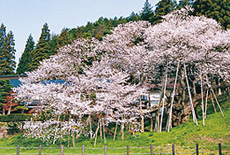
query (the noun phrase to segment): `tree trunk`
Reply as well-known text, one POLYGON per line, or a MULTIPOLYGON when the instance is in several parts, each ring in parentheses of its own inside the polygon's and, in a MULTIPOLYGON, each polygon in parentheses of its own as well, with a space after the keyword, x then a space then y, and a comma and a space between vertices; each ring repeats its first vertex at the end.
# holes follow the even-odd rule
POLYGON ((121 139, 124 140, 124 116, 122 117, 121 130, 121 139))
POLYGON ((75 147, 75 137, 73 129, 72 131, 72 139, 73 147, 75 147))
POLYGON ((168 70, 168 61, 167 64, 165 74, 165 82, 164 86, 163 99, 162 108, 161 115, 160 124, 160 128, 159 130, 161 133, 162 129, 163 120, 164 108, 166 96, 167 80, 168 70))
POLYGON ((155 126, 154 130, 155 132, 159 132, 160 118, 160 105, 158 105, 158 109, 155 116, 155 126))
POLYGON ((203 119, 206 119, 207 110, 208 98, 209 91, 207 89, 206 98, 205 110, 204 114, 205 112, 204 116, 206 117, 203 119))
POLYGON ((103 135, 102 134, 102 122, 100 122, 100 138, 101 140, 103 135))
POLYGON ((118 122, 116 122, 115 130, 113 140, 114 141, 116 136, 118 124, 118 122))
POLYGON ((56 136, 59 124, 60 116, 59 114, 58 117, 57 122, 59 123, 57 123, 55 131, 53 144, 55 144, 56 140, 56 136))
POLYGON ((151 123, 150 126, 150 132, 154 131, 153 130, 153 117, 151 112, 150 123, 151 123))
POLYGON ((7 115, 10 115, 12 106, 12 101, 10 101, 10 107, 8 111, 7 115))
POLYGON ((220 78, 218 78, 218 94, 219 96, 222 95, 221 87, 219 86, 221 86, 220 83, 220 78))
POLYGON ((141 115, 141 131, 144 132, 144 117, 145 116, 141 115))
POLYGON ((103 134, 104 140, 104 144, 106 144, 106 140, 105 129, 105 120, 103 120, 103 134))
POLYGON ((100 127, 100 118, 98 118, 98 126, 95 132, 95 136, 94 147, 96 146, 97 138, 98 131, 100 127))
POLYGON ((93 135, 92 126, 92 119, 90 115, 89 118, 90 116, 89 120, 90 130, 90 137, 92 140, 93 135))

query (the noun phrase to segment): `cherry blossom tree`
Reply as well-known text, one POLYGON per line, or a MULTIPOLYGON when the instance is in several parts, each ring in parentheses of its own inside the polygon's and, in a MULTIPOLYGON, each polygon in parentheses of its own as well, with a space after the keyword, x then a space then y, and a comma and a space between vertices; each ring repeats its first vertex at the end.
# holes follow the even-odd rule
MULTIPOLYGON (((54 144, 58 138, 61 138, 68 133, 72 132, 72 138, 74 139, 75 134, 79 137, 85 129, 90 118, 97 116, 98 126, 94 134, 96 145, 97 134, 100 126, 99 124, 107 125, 110 123, 120 123, 124 130, 124 124, 131 122, 139 115, 139 111, 134 102, 139 96, 145 92, 145 88, 137 85, 132 85, 127 82, 129 79, 129 74, 124 71, 114 71, 113 62, 106 55, 100 58, 100 61, 95 60, 92 65, 83 65, 90 57, 95 57, 96 50, 94 46, 95 40, 93 40, 91 45, 88 40, 78 40, 70 46, 67 46, 60 49, 58 54, 53 56, 49 59, 42 62, 38 69, 28 74, 28 78, 21 79, 22 83, 21 87, 17 88, 18 99, 22 100, 31 101, 35 99, 39 99, 41 104, 37 109, 39 113, 47 114, 47 120, 37 123, 32 122, 28 132, 28 136, 34 136, 48 141, 52 136, 54 144), (64 80, 64 83, 54 83, 47 81, 52 79, 59 80, 59 79, 64 80), (63 119, 62 117, 66 116, 68 115, 69 120, 63 119), (79 75, 79 69, 84 71, 79 75), (94 93, 95 97, 91 97, 94 93), (133 118, 129 116, 133 114, 133 118)), ((84 134, 92 134, 92 127, 89 132, 84 134)), ((122 129, 122 138, 124 138, 124 132, 122 129)), ((38 115, 39 118, 42 115, 38 115)))
POLYGON ((197 123, 196 108, 201 102, 203 121, 204 126, 207 109, 207 102, 210 92, 214 97, 216 102, 223 116, 224 114, 218 101, 215 91, 214 78, 229 83, 230 59, 230 31, 222 30, 221 26, 215 20, 200 16, 199 17, 190 15, 192 9, 188 7, 173 12, 163 17, 162 22, 153 26, 148 22, 144 21, 132 22, 120 25, 112 30, 112 34, 105 36, 101 42, 95 39, 88 40, 84 39, 79 39, 70 45, 65 46, 59 49, 57 54, 46 60, 42 61, 40 66, 35 71, 27 73, 28 77, 21 79, 22 83, 21 87, 15 89, 18 99, 30 102, 35 99, 39 99, 41 104, 37 107, 38 114, 36 120, 43 118, 42 121, 32 121, 28 128, 28 136, 40 138, 46 141, 54 143, 59 139, 65 139, 71 135, 75 146, 75 138, 81 135, 90 136, 90 138, 95 138, 95 146, 99 130, 102 139, 102 130, 105 143, 106 139, 105 127, 112 123, 115 123, 114 139, 115 139, 118 125, 120 125, 122 134, 122 139, 124 139, 124 129, 125 125, 130 125, 135 131, 139 129, 134 127, 141 125, 141 131, 144 132, 144 118, 151 113, 156 113, 156 130, 160 132, 165 129, 169 131, 171 127, 179 124, 189 119, 190 114, 192 114, 194 123, 197 123), (158 83, 161 88, 163 94, 160 104, 155 108, 143 110, 143 106, 140 96, 147 93, 148 84, 158 83), (163 127, 163 117, 168 116, 167 126, 163 127), (167 87, 172 83, 174 88, 168 92, 167 87), (49 80, 62 80, 62 83, 56 83, 49 80), (92 122, 96 125, 96 129, 93 129, 92 122), (198 88, 201 93, 196 93, 198 88), (168 114, 165 109, 170 109, 168 114))

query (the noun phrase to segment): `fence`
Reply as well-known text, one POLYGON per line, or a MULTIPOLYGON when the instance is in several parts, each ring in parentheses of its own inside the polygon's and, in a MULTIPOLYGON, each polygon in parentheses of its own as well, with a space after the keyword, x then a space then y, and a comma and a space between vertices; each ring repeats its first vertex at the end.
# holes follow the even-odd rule
POLYGON ((131 147, 128 145, 125 147, 113 147, 115 148, 105 146, 100 148, 89 148, 82 145, 82 147, 65 147, 62 145, 59 147, 42 147, 41 145, 38 147, 20 147, 19 145, 16 147, 0 147, 0 155, 16 154, 17 155, 28 155, 35 154, 42 155, 46 154, 77 155, 132 155, 142 155, 147 154, 151 155, 156 154, 169 154, 173 155, 186 154, 197 154, 195 155, 203 154, 207 154, 230 155, 230 145, 221 145, 221 143, 217 144, 219 145, 213 145, 200 147, 199 144, 198 144, 191 146, 177 146, 173 144, 172 145, 168 145, 168 147, 155 146, 151 145, 148 147, 131 147), (32 152, 28 153, 22 153, 21 149, 22 150, 26 150, 28 149, 33 150, 33 154, 32 152), (7 150, 12 149, 16 151, 14 152, 10 151, 6 153, 1 153, 3 149, 7 150), (86 150, 91 150, 91 153, 87 153, 86 150), (121 150, 124 152, 118 152, 114 150, 121 150), (212 147, 212 149, 207 149, 208 147, 212 147), (42 151, 47 150, 44 152, 42 151), (185 150, 185 152, 182 151, 185 150), (52 153, 49 152, 51 151, 52 153))

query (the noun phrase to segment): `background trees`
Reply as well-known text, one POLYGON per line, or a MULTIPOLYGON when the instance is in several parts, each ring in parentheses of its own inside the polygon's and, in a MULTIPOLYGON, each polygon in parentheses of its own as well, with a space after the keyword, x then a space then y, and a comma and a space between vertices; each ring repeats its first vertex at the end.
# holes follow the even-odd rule
POLYGON ((50 31, 48 27, 48 25, 46 22, 43 26, 41 35, 37 44, 36 45, 35 51, 34 49, 31 54, 32 54, 32 60, 30 64, 29 65, 29 71, 31 71, 35 69, 41 64, 38 63, 44 59, 48 59, 51 54, 55 54, 53 53, 51 53, 50 38, 50 31))
POLYGON ((226 0, 211 0, 207 1, 201 0, 196 0, 193 6, 195 10, 194 11, 194 15, 199 15, 197 16, 204 15, 209 18, 212 18, 219 22, 220 22, 223 27, 223 28, 228 29, 230 28, 230 1, 226 0))
POLYGON ((15 64, 16 66, 15 59, 15 53, 16 51, 14 47, 15 45, 14 41, 14 37, 12 31, 9 31, 9 33, 6 33, 6 28, 3 23, 2 25, 1 23, 0 34, 0 39, 1 37, 0 44, 0 75, 14 74, 15 64))
POLYGON ((35 43, 33 39, 32 35, 28 35, 30 36, 28 37, 24 52, 23 53, 20 60, 19 61, 18 67, 17 68, 16 73, 20 75, 20 74, 24 74, 25 72, 29 71, 29 65, 31 64, 32 60, 32 53, 35 47, 35 43))
MULTIPOLYGON (((16 51, 14 47, 15 45, 14 41, 14 37, 12 31, 6 32, 6 28, 4 24, 2 22, 0 29, 0 75, 10 75, 14 74, 15 66, 15 53, 16 51)), ((0 100, 1 110, 4 115, 4 111, 2 107, 3 105, 3 103, 6 98, 7 94, 11 89, 10 81, 6 80, 2 80, 1 82, 0 80, 0 100)))

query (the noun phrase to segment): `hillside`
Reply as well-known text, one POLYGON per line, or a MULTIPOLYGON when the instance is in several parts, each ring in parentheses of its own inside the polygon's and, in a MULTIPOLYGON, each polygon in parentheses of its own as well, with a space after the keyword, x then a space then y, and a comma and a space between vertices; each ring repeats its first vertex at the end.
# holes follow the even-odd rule
MULTIPOLYGON (((220 102, 222 107, 224 110, 225 117, 222 117, 221 113, 212 113, 211 110, 212 107, 210 102, 209 107, 211 113, 207 115, 206 126, 202 126, 202 118, 200 118, 198 122, 200 124, 197 126, 191 121, 183 124, 172 129, 172 131, 168 133, 164 131, 160 133, 152 133, 148 132, 142 133, 136 133, 135 136, 130 135, 126 134, 125 140, 120 139, 113 141, 111 137, 107 137, 106 145, 108 148, 108 153, 116 153, 121 154, 126 152, 126 146, 129 145, 131 153, 149 153, 150 149, 149 148, 151 144, 153 144, 154 152, 157 153, 171 153, 171 144, 175 144, 176 153, 181 154, 189 153, 195 152, 196 143, 200 143, 199 144, 200 151, 206 152, 208 154, 212 153, 217 154, 218 152, 218 143, 222 143, 222 152, 226 152, 230 153, 230 101, 222 100, 220 102), (109 149, 111 148, 120 148, 118 149, 109 149)), ((19 145, 22 147, 28 147, 20 149, 22 153, 36 153, 39 151, 35 147, 39 147, 39 144, 46 147, 53 147, 51 148, 43 148, 43 152, 50 153, 56 153, 60 152, 59 144, 55 145, 51 145, 47 146, 38 140, 24 138, 22 135, 16 135, 10 138, 1 139, 0 143, 0 147, 15 147, 10 149, 1 148, 1 153, 16 153, 16 146, 19 145), (32 147, 34 148, 27 148, 32 147)), ((83 137, 76 140, 76 147, 64 148, 64 153, 81 153, 81 147, 83 144, 86 148, 85 153, 103 153, 104 141, 103 139, 98 138, 96 149, 89 149, 93 147, 94 139, 90 140, 83 137)), ((65 147, 68 145, 65 141, 64 145, 65 147)), ((71 141, 70 144, 71 147, 71 141)))

